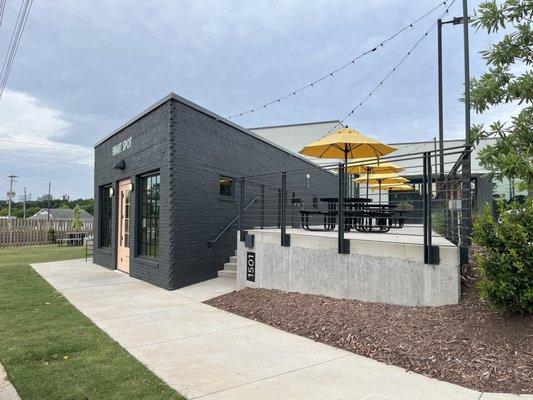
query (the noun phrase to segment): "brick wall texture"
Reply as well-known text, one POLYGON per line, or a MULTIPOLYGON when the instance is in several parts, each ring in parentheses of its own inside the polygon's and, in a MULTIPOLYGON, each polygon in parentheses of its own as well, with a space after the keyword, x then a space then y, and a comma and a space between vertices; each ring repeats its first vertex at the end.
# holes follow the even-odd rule
MULTIPOLYGON (((130 178, 134 184, 130 239, 130 275, 167 289, 175 289, 216 277, 217 272, 236 250, 236 223, 211 247, 207 243, 217 236, 238 213, 240 192, 237 183, 234 199, 219 196, 219 180, 221 175, 235 178, 288 170, 287 183, 289 197, 293 193, 309 202, 312 194, 307 185, 307 174, 312 175, 313 187, 321 187, 321 193, 336 194, 337 180, 331 173, 321 170, 297 157, 251 135, 244 130, 219 120, 214 116, 177 99, 171 98, 97 146, 95 150, 95 238, 94 263, 114 270, 116 263, 116 247, 118 184, 120 180, 130 178), (155 170, 160 171, 160 251, 157 260, 137 256, 137 225, 139 176, 155 170), (112 235, 111 248, 99 247, 100 203, 100 187, 110 184, 114 186, 112 235), (113 157, 112 147, 132 137, 132 147, 113 157), (114 169, 113 165, 120 160, 125 160, 125 170, 114 169)), ((267 197, 277 196, 277 189, 281 184, 280 174, 276 174, 268 177, 245 179, 245 205, 261 193, 257 183, 266 184, 267 197)), ((248 214, 258 210, 259 204, 254 204, 248 214)), ((255 224, 248 217, 247 224, 255 224)))

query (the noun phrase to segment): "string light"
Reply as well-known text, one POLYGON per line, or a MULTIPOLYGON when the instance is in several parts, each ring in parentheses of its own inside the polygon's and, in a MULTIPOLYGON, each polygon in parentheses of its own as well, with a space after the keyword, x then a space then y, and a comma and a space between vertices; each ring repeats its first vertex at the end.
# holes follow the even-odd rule
MULTIPOLYGON (((361 101, 348 113, 327 132, 324 136, 328 135, 336 129, 340 125, 344 126, 344 122, 351 117, 352 117, 355 112, 367 102, 370 98, 398 69, 404 62, 437 25, 437 21, 431 25, 431 26, 414 44, 409 50, 391 70, 386 74, 384 78, 380 80, 378 84, 369 92, 365 98, 361 101)), ((456 0, 452 0, 451 2, 439 18, 441 18, 445 15, 448 14, 449 10, 456 0)))
POLYGON ((324 75, 318 79, 286 94, 266 103, 243 112, 227 116, 226 118, 231 119, 237 117, 242 117, 262 109, 265 109, 272 105, 280 102, 298 94, 305 90, 313 87, 317 84, 329 78, 334 77, 337 73, 354 64, 363 57, 376 51, 395 38, 406 30, 414 27, 414 25, 427 17, 440 7, 447 4, 448 0, 441 2, 432 8, 427 12, 409 24, 405 26, 378 44, 360 54, 351 60, 340 66, 334 70, 324 75))

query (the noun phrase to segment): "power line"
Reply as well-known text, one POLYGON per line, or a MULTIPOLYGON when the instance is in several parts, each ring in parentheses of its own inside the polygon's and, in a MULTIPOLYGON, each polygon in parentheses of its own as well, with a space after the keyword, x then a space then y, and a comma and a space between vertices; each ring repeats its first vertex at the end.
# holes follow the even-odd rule
POLYGON ((81 147, 86 149, 91 147, 89 147, 77 144, 57 143, 52 144, 50 143, 33 142, 29 141, 19 141, 7 139, 0 139, 0 142, 4 142, 20 144, 36 145, 46 147, 68 146, 69 147, 81 147))
POLYGON ((7 126, 0 126, 0 128, 12 130, 27 131, 31 131, 39 133, 49 133, 56 134, 61 133, 56 130, 49 130, 37 129, 21 127, 7 126))
POLYGON ((0 99, 1 99, 9 76, 11 71, 21 38, 26 25, 27 20, 33 1, 34 0, 23 0, 20 8, 15 27, 12 34, 6 58, 2 67, 2 71, 0 77, 0 99))
MULTIPOLYGON (((348 119, 353 116, 354 113, 368 101, 371 97, 398 69, 404 62, 437 25, 437 21, 431 25, 431 26, 414 44, 408 51, 392 69, 381 79, 377 85, 373 87, 369 93, 349 112, 326 133, 326 135, 330 133, 336 129, 339 125, 339 124, 344 126, 344 122, 348 119)), ((456 0, 452 0, 445 10, 439 18, 441 18, 449 12, 449 10, 456 0)))
POLYGON ((3 19, 3 17, 7 0, 0 0, 0 26, 1 26, 3 19))
POLYGON ((359 55, 330 72, 311 82, 301 87, 273 100, 261 105, 243 112, 230 115, 225 118, 231 119, 235 117, 241 117, 262 109, 265 109, 271 105, 278 103, 316 85, 317 84, 325 80, 334 76, 335 74, 348 67, 355 64, 355 62, 367 55, 373 53, 388 42, 392 40, 409 28, 413 28, 416 23, 427 17, 440 7, 447 4, 447 0, 439 3, 424 14, 385 39, 378 44, 360 54, 359 55))

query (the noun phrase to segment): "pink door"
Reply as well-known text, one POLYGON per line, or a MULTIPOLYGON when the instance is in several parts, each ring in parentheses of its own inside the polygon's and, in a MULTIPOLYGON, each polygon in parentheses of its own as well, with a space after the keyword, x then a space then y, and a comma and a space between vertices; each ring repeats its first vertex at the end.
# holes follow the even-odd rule
POLYGON ((129 273, 130 267, 130 226, 131 204, 131 181, 129 180, 119 181, 119 192, 118 217, 119 215, 117 238, 118 243, 117 248, 117 268, 124 272, 129 273))

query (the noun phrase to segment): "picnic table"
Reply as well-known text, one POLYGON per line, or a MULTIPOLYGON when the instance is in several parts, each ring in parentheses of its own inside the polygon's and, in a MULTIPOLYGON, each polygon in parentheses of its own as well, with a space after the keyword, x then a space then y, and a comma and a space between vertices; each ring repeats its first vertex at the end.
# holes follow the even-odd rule
MULTIPOLYGON (((302 227, 307 230, 312 231, 333 231, 336 226, 336 221, 338 213, 338 197, 324 197, 319 200, 326 203, 327 203, 327 211, 313 210, 301 210, 300 212, 302 219, 302 227), (323 216, 323 224, 324 228, 312 228, 309 224, 309 218, 314 215, 323 216)), ((358 209, 362 204, 366 204, 372 201, 372 199, 351 197, 345 197, 344 200, 346 210, 358 209)), ((347 225, 345 227, 349 230, 351 226, 347 225)))
MULTIPOLYGON (((372 203, 372 199, 366 198, 345 197, 344 202, 344 227, 346 232, 354 229, 360 232, 379 232, 383 233, 387 232, 392 228, 402 228, 404 225, 404 219, 402 213, 395 212, 396 204, 376 204, 372 203)), ((313 210, 301 210, 302 222, 302 227, 307 230, 312 231, 332 231, 337 227, 338 207, 339 199, 336 197, 325 197, 320 199, 320 201, 327 203, 327 211, 313 210), (323 216, 323 224, 324 228, 312 228, 309 222, 310 216, 323 216)))

